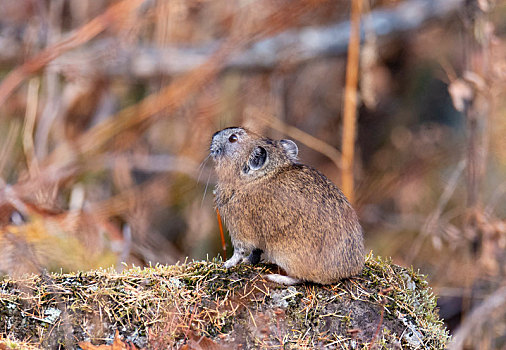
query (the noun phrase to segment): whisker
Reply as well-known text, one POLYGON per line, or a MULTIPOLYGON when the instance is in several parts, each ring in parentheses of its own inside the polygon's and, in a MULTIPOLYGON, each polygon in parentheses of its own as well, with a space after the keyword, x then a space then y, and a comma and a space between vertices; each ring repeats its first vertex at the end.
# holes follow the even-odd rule
POLYGON ((201 203, 201 209, 203 206, 204 201, 207 191, 209 182, 211 174, 211 172, 209 172, 206 184, 204 191, 203 197, 201 203))
POLYGON ((199 167, 199 172, 197 180, 197 184, 198 182, 199 184, 200 180, 204 167, 209 159, 210 155, 210 153, 201 163, 199 167))

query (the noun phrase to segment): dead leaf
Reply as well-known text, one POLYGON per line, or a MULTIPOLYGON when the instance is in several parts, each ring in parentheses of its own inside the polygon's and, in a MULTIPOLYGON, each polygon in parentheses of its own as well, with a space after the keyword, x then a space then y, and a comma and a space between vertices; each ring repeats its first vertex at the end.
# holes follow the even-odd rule
POLYGON ((466 107, 473 98, 474 96, 474 92, 471 86, 465 81, 461 79, 457 79, 451 83, 448 88, 449 93, 452 99, 453 104, 456 110, 462 112, 464 111, 466 107))

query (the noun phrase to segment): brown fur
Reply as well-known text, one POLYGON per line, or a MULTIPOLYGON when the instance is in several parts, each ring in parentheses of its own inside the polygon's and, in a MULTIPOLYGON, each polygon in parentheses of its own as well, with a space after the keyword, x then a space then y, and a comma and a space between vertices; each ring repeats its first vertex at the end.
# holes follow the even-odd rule
POLYGON ((246 255, 254 249, 261 249, 267 259, 284 269, 289 275, 298 279, 324 284, 332 283, 360 272, 364 262, 362 231, 356 213, 340 190, 320 172, 296 161, 297 148, 292 141, 274 141, 260 136, 242 128, 228 128, 214 134, 211 149, 218 178, 218 182, 215 193, 215 203, 225 221, 230 233, 235 250, 242 249, 246 255), (252 170, 247 166, 252 152, 260 146, 266 151, 267 160, 260 169, 252 170), (233 133, 239 140, 230 143, 229 138, 233 133))

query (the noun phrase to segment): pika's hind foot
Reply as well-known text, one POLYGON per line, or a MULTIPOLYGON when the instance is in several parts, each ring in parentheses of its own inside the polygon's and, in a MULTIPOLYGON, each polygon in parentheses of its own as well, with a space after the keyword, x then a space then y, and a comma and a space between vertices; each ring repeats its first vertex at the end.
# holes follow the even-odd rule
POLYGON ((299 284, 303 282, 302 280, 293 277, 277 274, 270 274, 265 276, 267 279, 273 282, 280 284, 289 286, 299 284))

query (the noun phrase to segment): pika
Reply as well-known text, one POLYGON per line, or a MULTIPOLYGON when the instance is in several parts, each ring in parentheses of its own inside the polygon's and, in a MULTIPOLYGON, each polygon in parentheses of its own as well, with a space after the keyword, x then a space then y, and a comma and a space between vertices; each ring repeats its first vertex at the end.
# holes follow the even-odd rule
POLYGON ((227 269, 241 262, 258 263, 263 255, 264 259, 277 265, 286 271, 287 275, 272 274, 265 276, 271 281, 282 284, 291 285, 307 281, 323 284, 329 284, 361 272, 364 262, 363 234, 356 213, 339 188, 317 170, 298 162, 298 147, 292 140, 271 140, 240 127, 230 127, 217 132, 213 135, 210 149, 218 179, 215 191, 215 203, 228 228, 234 250, 233 256, 223 264, 227 269))

